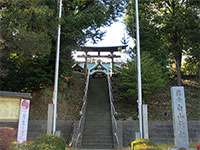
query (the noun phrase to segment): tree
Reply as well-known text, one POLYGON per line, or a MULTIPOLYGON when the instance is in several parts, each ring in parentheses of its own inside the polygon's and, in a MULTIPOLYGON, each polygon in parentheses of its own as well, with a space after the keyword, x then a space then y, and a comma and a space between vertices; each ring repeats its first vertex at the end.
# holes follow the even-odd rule
MULTIPOLYGON (((156 61, 161 65, 163 70, 166 71, 167 71, 166 67, 168 63, 167 56, 168 58, 168 51, 162 46, 164 42, 164 39, 160 33, 161 32, 159 26, 157 26, 154 24, 149 22, 152 22, 152 16, 154 16, 154 13, 147 7, 150 3, 152 1, 145 1, 145 5, 143 0, 139 2, 142 3, 139 8, 140 14, 140 30, 141 50, 142 52, 146 52, 152 56, 155 60, 156 61)), ((136 32, 135 13, 135 6, 134 1, 130 0, 127 9, 125 19, 126 26, 130 36, 134 38, 135 36, 136 38, 136 32)))
MULTIPOLYGON (((140 7, 141 33, 141 47, 142 51, 148 51, 152 54, 158 54, 159 59, 166 60, 163 62, 167 62, 167 59, 174 59, 176 64, 177 84, 181 85, 181 63, 183 53, 191 51, 191 49, 194 49, 196 44, 193 43, 197 42, 193 38, 198 36, 199 32, 194 32, 199 29, 199 22, 199 5, 197 1, 197 6, 194 7, 194 1, 176 0, 151 0, 149 1, 141 1, 140 7)), ((134 36, 135 29, 131 27, 131 18, 134 14, 131 1, 129 4, 129 10, 127 14, 127 25, 130 32, 134 36)))
POLYGON ((4 41, 2 50, 6 53, 1 61, 7 69, 7 75, 3 77, 1 75, 1 85, 7 85, 0 88, 12 90, 19 90, 34 89, 46 84, 51 85, 53 80, 55 59, 57 28, 58 23, 60 22, 62 26, 61 37, 61 49, 60 72, 60 76, 66 76, 70 74, 72 61, 71 56, 71 51, 87 41, 87 39, 92 39, 95 41, 102 38, 103 34, 100 29, 100 27, 108 25, 123 11, 123 7, 124 1, 103 0, 99 1, 87 0, 81 0, 63 1, 63 16, 61 20, 58 20, 57 1, 53 0, 2 0, 0 4, 1 9, 0 32, 4 41), (7 80, 12 74, 13 76, 9 80, 7 80), (31 82, 36 79, 39 82, 31 82), (22 86, 14 86, 20 83, 22 86))
MULTIPOLYGON (((156 61, 147 53, 143 53, 142 56, 141 63, 142 61, 142 71, 143 95, 145 100, 147 100, 147 98, 157 90, 165 86, 167 82, 167 74, 163 72, 161 65, 156 61)), ((121 70, 120 79, 120 85, 119 87, 122 94, 122 97, 129 100, 131 98, 132 100, 133 96, 136 100, 137 96, 137 80, 136 78, 137 74, 136 65, 135 61, 130 61, 132 62, 128 62, 127 66, 121 70)))

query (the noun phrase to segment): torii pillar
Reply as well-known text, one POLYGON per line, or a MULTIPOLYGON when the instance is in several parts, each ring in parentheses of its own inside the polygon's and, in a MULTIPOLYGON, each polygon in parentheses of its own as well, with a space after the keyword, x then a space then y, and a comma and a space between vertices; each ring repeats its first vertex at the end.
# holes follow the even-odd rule
POLYGON ((87 75, 88 69, 88 64, 87 60, 88 56, 88 51, 85 51, 85 57, 84 70, 85 75, 87 75))
POLYGON ((114 54, 113 53, 115 52, 111 51, 111 61, 112 69, 112 73, 114 73, 114 54))

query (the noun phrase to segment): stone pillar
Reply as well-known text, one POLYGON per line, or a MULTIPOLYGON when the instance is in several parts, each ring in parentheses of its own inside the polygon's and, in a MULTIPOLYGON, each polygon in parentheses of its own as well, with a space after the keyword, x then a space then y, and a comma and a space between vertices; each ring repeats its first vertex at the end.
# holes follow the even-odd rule
POLYGON ((189 145, 188 128, 187 122, 186 107, 185 100, 184 87, 181 86, 171 87, 172 106, 173 118, 174 137, 175 146, 175 149, 181 149, 179 148, 189 149, 189 145))
POLYGON ((143 128, 144 132, 143 130, 144 134, 144 138, 146 139, 149 139, 149 135, 148 124, 148 109, 147 104, 143 104, 143 128))
POLYGON ((53 113, 54 105, 52 104, 48 104, 48 112, 47 125, 47 134, 52 134, 53 130, 53 113))

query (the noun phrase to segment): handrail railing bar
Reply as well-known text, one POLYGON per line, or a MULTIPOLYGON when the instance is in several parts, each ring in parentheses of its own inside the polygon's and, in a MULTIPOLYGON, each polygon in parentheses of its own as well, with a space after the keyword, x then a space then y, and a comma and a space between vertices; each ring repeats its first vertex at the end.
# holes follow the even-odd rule
POLYGON ((110 78, 108 74, 107 76, 108 82, 109 95, 111 107, 112 122, 113 130, 113 136, 115 137, 117 144, 118 149, 119 147, 119 140, 118 131, 118 127, 117 122, 115 116, 117 113, 113 103, 114 99, 113 100, 112 89, 110 78))
POLYGON ((119 139, 116 132, 114 134, 116 138, 117 143, 119 146, 119 139))
POLYGON ((72 146, 73 144, 75 148, 78 148, 78 144, 80 139, 82 135, 83 130, 85 121, 85 116, 87 104, 87 95, 89 84, 89 78, 90 74, 88 73, 85 86, 83 100, 82 98, 83 103, 81 108, 80 115, 81 116, 79 122, 77 132, 78 132, 77 134, 77 138, 75 134, 73 135, 72 140, 72 146))
POLYGON ((118 125, 117 124, 117 122, 114 116, 113 115, 113 119, 115 124, 116 130, 118 125))
POLYGON ((79 133, 77 137, 77 139, 75 145, 76 149, 78 146, 78 141, 81 135, 81 133, 79 133))

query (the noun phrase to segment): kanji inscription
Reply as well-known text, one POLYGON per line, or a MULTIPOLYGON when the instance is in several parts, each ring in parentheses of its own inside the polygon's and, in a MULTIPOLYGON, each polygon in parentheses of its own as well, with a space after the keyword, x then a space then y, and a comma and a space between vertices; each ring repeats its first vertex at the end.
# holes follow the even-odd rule
POLYGON ((187 120, 186 109, 185 100, 184 87, 180 86, 176 87, 172 87, 171 90, 172 103, 173 117, 173 121, 174 135, 174 139, 176 148, 183 148, 188 149, 189 145, 188 132, 187 120))

